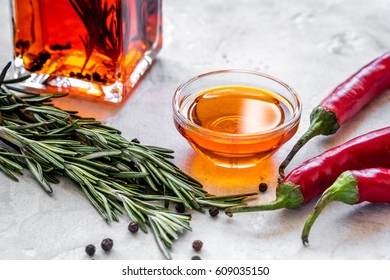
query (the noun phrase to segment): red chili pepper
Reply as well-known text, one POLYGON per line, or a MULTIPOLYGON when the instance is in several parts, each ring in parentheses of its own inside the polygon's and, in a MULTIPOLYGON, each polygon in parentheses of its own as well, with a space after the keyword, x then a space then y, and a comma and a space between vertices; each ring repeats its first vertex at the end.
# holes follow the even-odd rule
POLYGON ((323 99, 317 107, 312 110, 310 117, 310 125, 306 133, 300 138, 286 158, 279 167, 279 175, 284 178, 284 170, 298 151, 312 138, 318 135, 329 135, 333 134, 338 130, 340 126, 354 116, 363 107, 385 91, 385 89, 390 88, 390 52, 388 52, 367 64, 344 82, 335 88, 328 96, 323 99))
POLYGON ((386 127, 357 137, 339 146, 333 148, 313 158, 308 160, 290 172, 278 185, 276 191, 276 200, 268 204, 249 206, 239 206, 226 209, 225 213, 230 216, 234 213, 239 212, 246 212, 272 210, 284 208, 297 208, 309 202, 314 198, 319 195, 331 185, 341 173, 347 170, 355 170, 374 167, 385 167, 390 168, 390 127, 386 127))
POLYGON ((308 244, 308 237, 312 226, 319 215, 326 206, 328 204, 332 201, 340 201, 350 205, 354 204, 358 204, 365 201, 375 203, 390 203, 390 169, 380 168, 373 168, 369 169, 357 170, 343 172, 332 185, 322 195, 320 199, 317 203, 314 211, 308 218, 303 229, 301 238, 305 246, 308 244))

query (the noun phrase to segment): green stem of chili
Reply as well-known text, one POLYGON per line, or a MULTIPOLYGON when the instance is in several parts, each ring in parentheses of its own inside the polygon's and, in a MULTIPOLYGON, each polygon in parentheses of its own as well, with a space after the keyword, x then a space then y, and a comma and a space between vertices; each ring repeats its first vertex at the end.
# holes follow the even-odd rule
POLYGON ((328 135, 333 134, 339 129, 339 125, 337 121, 337 118, 334 112, 327 110, 321 106, 317 106, 312 112, 310 118, 310 125, 308 129, 301 137, 293 147, 292 149, 280 166, 279 169, 280 178, 284 178, 284 171, 287 166, 299 150, 311 139, 316 136, 321 135, 328 135))
POLYGON ((314 223, 323 210, 330 202, 335 201, 339 201, 343 202, 347 204, 354 204, 359 201, 359 192, 357 187, 358 181, 354 175, 349 171, 344 171, 338 178, 331 187, 330 187, 324 192, 319 200, 316 205, 313 212, 310 215, 306 221, 301 236, 302 241, 305 246, 308 245, 308 239, 310 231, 314 223))
POLYGON ((276 193, 277 199, 271 203, 259 205, 247 205, 231 207, 226 209, 225 212, 228 216, 232 217, 234 213, 246 212, 265 211, 287 208, 292 209, 297 208, 304 204, 304 199, 299 187, 297 185, 290 183, 281 183, 277 188, 276 193))

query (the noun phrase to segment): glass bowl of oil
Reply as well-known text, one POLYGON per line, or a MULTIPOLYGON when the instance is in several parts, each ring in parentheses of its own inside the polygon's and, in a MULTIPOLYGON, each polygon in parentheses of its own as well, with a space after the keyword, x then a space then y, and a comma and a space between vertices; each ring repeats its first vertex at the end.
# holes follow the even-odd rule
POLYGON ((253 71, 239 70, 221 70, 200 75, 182 84, 176 91, 173 98, 174 123, 177 129, 188 141, 193 148, 203 156, 217 165, 232 168, 243 168, 255 166, 264 159, 272 155, 277 149, 294 135, 298 128, 302 109, 300 97, 292 88, 283 82, 271 76, 253 71))

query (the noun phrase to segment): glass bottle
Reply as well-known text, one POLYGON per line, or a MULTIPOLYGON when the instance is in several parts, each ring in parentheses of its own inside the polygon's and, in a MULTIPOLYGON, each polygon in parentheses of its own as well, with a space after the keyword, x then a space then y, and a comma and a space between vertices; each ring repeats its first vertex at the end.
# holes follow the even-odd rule
POLYGON ((11 0, 14 41, 14 49, 16 76, 22 76, 28 73, 32 74, 30 79, 25 82, 28 87, 43 87, 50 90, 93 96, 112 102, 120 102, 123 98, 136 84, 151 65, 162 45, 162 0, 15 0, 11 0))

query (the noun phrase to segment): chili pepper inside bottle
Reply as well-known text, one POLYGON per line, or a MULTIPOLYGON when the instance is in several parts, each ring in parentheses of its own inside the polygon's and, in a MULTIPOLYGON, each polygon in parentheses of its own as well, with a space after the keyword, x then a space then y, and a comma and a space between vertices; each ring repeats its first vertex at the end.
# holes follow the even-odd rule
POLYGON ((120 102, 125 95, 129 93, 151 65, 162 46, 162 12, 162 0, 55 0, 12 0, 11 4, 14 28, 14 49, 15 63, 17 76, 21 76, 32 72, 31 78, 25 83, 30 87, 44 87, 52 91, 58 90, 86 96, 92 96, 113 102, 120 102))

